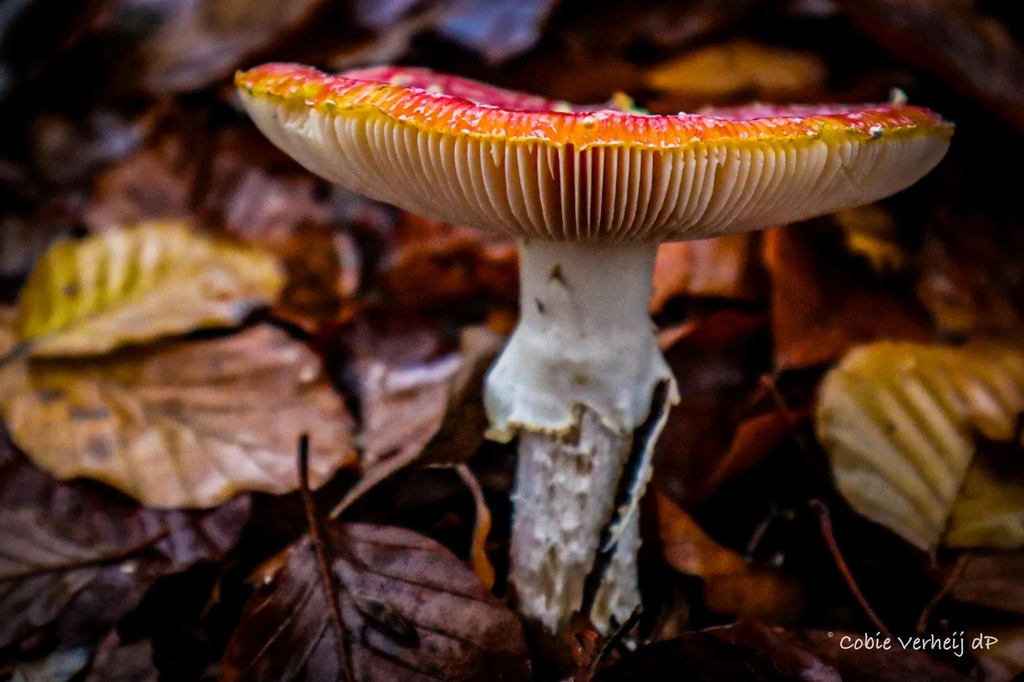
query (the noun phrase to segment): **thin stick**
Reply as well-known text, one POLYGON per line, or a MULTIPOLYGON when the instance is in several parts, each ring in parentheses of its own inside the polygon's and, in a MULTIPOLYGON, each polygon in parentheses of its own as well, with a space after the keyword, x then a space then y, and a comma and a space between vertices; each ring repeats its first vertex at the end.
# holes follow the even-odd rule
POLYGON ((922 634, 926 631, 928 622, 931 618, 932 613, 939 604, 949 593, 958 581, 967 563, 969 557, 969 553, 965 553, 960 556, 939 590, 933 597, 925 607, 920 615, 917 625, 917 631, 922 634))
POLYGON ((585 679, 589 680, 596 672, 598 667, 623 640, 628 633, 636 626, 643 614, 643 609, 642 604, 638 604, 632 613, 621 626, 616 629, 601 648, 589 665, 586 672, 587 676, 585 679))
POLYGON ((338 593, 328 555, 328 547, 309 483, 309 434, 301 434, 299 442, 298 463, 300 491, 319 567, 319 571, 323 580, 337 636, 339 659, 347 682, 355 682, 348 647, 348 638, 344 627, 338 593))
POLYGON ((895 638, 867 601, 856 582, 843 557, 835 540, 830 513, 826 505, 819 500, 813 498, 809 503, 810 507, 817 513, 821 530, 828 548, 837 567, 855 598, 875 627, 885 636, 890 639, 895 638))

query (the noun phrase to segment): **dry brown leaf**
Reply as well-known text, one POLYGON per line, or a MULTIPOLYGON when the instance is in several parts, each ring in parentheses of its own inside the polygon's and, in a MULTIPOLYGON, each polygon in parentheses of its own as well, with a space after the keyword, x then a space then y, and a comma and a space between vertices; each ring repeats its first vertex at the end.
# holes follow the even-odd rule
POLYGON ((464 464, 460 464, 455 467, 459 476, 469 489, 473 496, 475 508, 475 517, 473 537, 470 552, 470 564, 474 572, 482 584, 489 590, 493 588, 496 577, 495 570, 486 552, 487 539, 492 525, 492 517, 479 482, 469 467, 464 464))
POLYGON ((101 231, 152 219, 186 219, 191 213, 196 193, 200 189, 197 185, 201 157, 195 152, 203 143, 194 121, 171 115, 147 142, 145 146, 134 153, 106 167, 96 177, 81 220, 93 231, 101 231))
POLYGON ((670 411, 667 423, 657 446, 655 464, 662 489, 675 500, 690 500, 704 489, 710 477, 730 448, 736 428, 747 416, 759 390, 759 377, 768 371, 768 350, 770 339, 766 314, 753 315, 729 309, 718 311, 705 318, 693 319, 668 338, 658 340, 673 343, 664 354, 679 384, 681 402, 670 411))
POLYGON ((87 477, 109 483, 147 505, 163 507, 210 507, 241 491, 289 492, 298 486, 294 455, 300 433, 311 434, 311 479, 318 487, 339 468, 353 462, 350 420, 340 398, 323 377, 319 360, 306 346, 265 324, 226 338, 205 341, 169 342, 83 361, 56 359, 28 359, 0 368, 0 409, 15 441, 40 466, 59 478, 87 477))
MULTIPOLYGON (((324 528, 325 548, 337 594, 353 677, 362 682, 476 682, 506 680, 514 682, 530 679, 530 665, 520 623, 507 607, 489 593, 459 559, 438 543, 406 529, 374 525, 330 523, 324 528)), ((338 629, 333 620, 313 544, 308 536, 289 548, 285 566, 250 599, 232 636, 222 666, 222 681, 331 682, 345 679, 338 629)))
POLYGON ((711 494, 724 483, 750 469, 774 451, 799 428, 799 424, 809 417, 809 410, 799 409, 790 414, 785 414, 777 410, 756 415, 740 423, 736 431, 729 449, 706 479, 697 494, 698 497, 705 497, 711 494))
POLYGON ((166 94, 199 89, 226 77, 250 55, 286 38, 305 25, 326 3, 322 0, 301 0, 289 2, 270 0, 149 0, 141 4, 135 0, 118 0, 105 3, 106 10, 100 21, 107 24, 104 28, 116 35, 139 35, 138 22, 145 21, 146 28, 131 53, 120 61, 119 83, 123 87, 136 86, 151 94, 166 94))
POLYGON ((1024 544, 1024 496, 1019 478, 1008 487, 1006 475, 993 476, 987 461, 971 468, 976 449, 974 429, 990 440, 1007 441, 1016 438, 1018 414, 1024 409, 1024 353, 1014 347, 993 342, 976 342, 960 348, 881 342, 852 350, 838 367, 828 373, 821 387, 816 413, 817 433, 831 458, 839 490, 858 513, 889 528, 920 549, 931 550, 940 545, 1014 547, 1024 544))
POLYGON ((656 492, 659 536, 666 561, 675 571, 703 578, 705 603, 711 612, 768 622, 795 622, 804 607, 804 588, 798 580, 772 568, 749 564, 736 552, 720 545, 710 538, 688 514, 660 492, 656 492))
POLYGON ((0 306, 0 358, 2 358, 15 348, 17 344, 17 338, 13 330, 13 325, 17 315, 17 309, 7 306, 0 306))
POLYGON ((84 682, 158 682, 159 674, 153 661, 152 643, 148 640, 142 640, 127 644, 123 643, 115 631, 101 641, 84 682))
POLYGON ((972 554, 964 558, 964 563, 950 589, 949 594, 958 601, 975 604, 1024 616, 1024 583, 1021 579, 1024 574, 1024 552, 997 552, 972 554))
POLYGON ((980 636, 982 647, 971 652, 977 660, 980 679, 984 682, 1020 682, 1020 676, 1024 671, 1024 625, 1017 623, 994 623, 973 626, 967 632, 968 641, 974 643, 980 636))
POLYGON ((274 302, 284 282, 277 260, 265 252, 199 236, 182 223, 148 222, 131 229, 114 230, 78 241, 58 241, 37 263, 20 296, 14 330, 20 342, 27 343, 29 354, 36 357, 61 357, 104 353, 124 344, 145 342, 206 327, 234 326, 242 321, 253 309, 274 302))
POLYGON ((751 235, 747 232, 713 239, 667 243, 660 246, 655 266, 650 307, 652 314, 660 313, 667 302, 677 296, 701 296, 748 300, 758 297, 747 275, 753 260, 751 235))
POLYGON ((437 360, 403 367, 395 366, 379 358, 368 357, 358 362, 363 385, 364 411, 364 428, 362 434, 364 477, 331 512, 334 517, 350 506, 369 490, 399 470, 415 462, 423 464, 455 464, 467 461, 483 443, 487 422, 482 396, 484 377, 502 345, 502 338, 482 327, 469 327, 463 330, 459 354, 451 354, 437 360))
POLYGON ((5 434, 0 433, 0 535, 3 539, 3 555, 0 559, 0 649, 47 631, 62 647, 91 644, 136 607, 159 577, 184 571, 198 562, 219 561, 235 546, 250 516, 249 496, 240 496, 213 510, 195 511, 144 509, 98 484, 82 481, 58 482, 35 467, 15 451, 5 434))
POLYGON ((931 333, 925 316, 908 295, 905 299, 893 290, 892 283, 875 281, 866 265, 858 270, 854 261, 834 234, 829 233, 820 219, 816 225, 800 224, 769 231, 765 237, 765 261, 772 279, 772 325, 776 370, 793 369, 834 362, 853 346, 886 337, 926 342, 931 333))
POLYGON ((769 46, 741 39, 730 42, 704 47, 660 65, 648 74, 647 84, 661 92, 655 105, 658 110, 691 111, 703 105, 755 100, 768 101, 800 100, 809 101, 822 92, 827 72, 821 57, 811 53, 769 46))
POLYGON ((655 491, 655 496, 657 508, 659 533, 666 561, 675 570, 685 574, 703 577, 726 575, 747 572, 748 566, 739 554, 714 542, 692 518, 662 493, 655 491))
POLYGON ((429 220, 410 214, 404 214, 395 230, 390 254, 384 259, 382 280, 385 288, 401 305, 417 310, 445 308, 477 298, 489 297, 505 301, 515 301, 518 295, 518 260, 514 243, 507 239, 487 235, 477 230, 429 220))
POLYGON ((925 234, 919 257, 920 269, 916 292, 923 305, 930 311, 940 331, 954 337, 995 334, 1019 334, 1024 326, 1024 309, 1021 297, 1022 272, 1017 254, 1021 251, 1020 226, 1017 220, 995 220, 988 218, 984 205, 987 199, 979 199, 979 206, 969 211, 952 212, 944 207, 939 209, 925 234))
POLYGON ((840 6, 866 34, 870 35, 897 56, 940 75, 954 87, 986 104, 991 110, 1019 128, 1024 128, 1024 51, 1008 26, 983 12, 978 4, 970 0, 839 0, 840 6))

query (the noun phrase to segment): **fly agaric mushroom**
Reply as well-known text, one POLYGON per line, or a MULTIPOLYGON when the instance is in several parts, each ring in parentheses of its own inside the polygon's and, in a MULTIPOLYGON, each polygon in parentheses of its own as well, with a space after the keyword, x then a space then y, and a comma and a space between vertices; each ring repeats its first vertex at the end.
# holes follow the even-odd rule
POLYGON ((510 235, 520 243, 521 313, 519 325, 487 378, 485 401, 494 440, 520 438, 510 575, 520 611, 556 631, 581 607, 602 630, 629 616, 639 602, 636 557, 640 543, 638 503, 651 473, 651 450, 678 392, 671 371, 659 352, 647 309, 657 244, 756 230, 878 200, 906 188, 932 169, 946 153, 953 126, 929 110, 898 104, 861 107, 748 107, 701 115, 653 116, 631 111, 580 108, 421 69, 378 67, 332 76, 298 65, 270 64, 237 75, 236 82, 245 107, 263 134, 315 174, 421 216, 510 235))

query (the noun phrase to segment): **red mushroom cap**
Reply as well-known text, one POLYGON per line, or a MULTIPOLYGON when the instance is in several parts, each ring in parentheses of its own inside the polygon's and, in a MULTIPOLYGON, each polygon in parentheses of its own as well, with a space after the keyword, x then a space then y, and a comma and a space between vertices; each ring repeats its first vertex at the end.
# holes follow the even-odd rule
POLYGON ((304 66, 271 63, 235 76, 244 106, 267 137, 316 174, 371 197, 427 217, 517 236, 567 241, 663 241, 693 239, 764 228, 878 200, 906 188, 932 169, 946 153, 954 126, 931 111, 908 105, 753 107, 715 110, 709 114, 664 116, 576 107, 418 68, 378 67, 332 76, 304 66))

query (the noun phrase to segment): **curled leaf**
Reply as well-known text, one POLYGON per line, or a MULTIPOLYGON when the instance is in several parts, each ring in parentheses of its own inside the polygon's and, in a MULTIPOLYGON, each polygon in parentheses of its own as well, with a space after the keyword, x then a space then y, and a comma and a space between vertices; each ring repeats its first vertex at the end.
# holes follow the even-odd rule
POLYGON ((972 468, 976 450, 975 431, 992 440, 1006 441, 1016 437, 1018 415, 1024 408, 1024 354, 1017 348, 993 342, 976 342, 958 349, 909 343, 881 342, 852 350, 838 367, 829 372, 821 388, 816 416, 818 435, 830 455, 840 491, 857 512, 889 528, 920 549, 931 550, 939 545, 1012 547, 1024 544, 1023 524, 1007 522, 1006 515, 1024 519, 1021 496, 1005 493, 1005 475, 993 476, 981 460, 972 468))
POLYGON ((271 255, 254 249, 209 239, 193 232, 183 223, 149 222, 130 229, 118 229, 78 241, 59 241, 40 258, 21 294, 14 330, 20 342, 28 344, 30 354, 37 357, 73 356, 105 353, 127 343, 140 343, 201 328, 237 325, 255 308, 274 302, 284 283, 278 263, 271 255))

